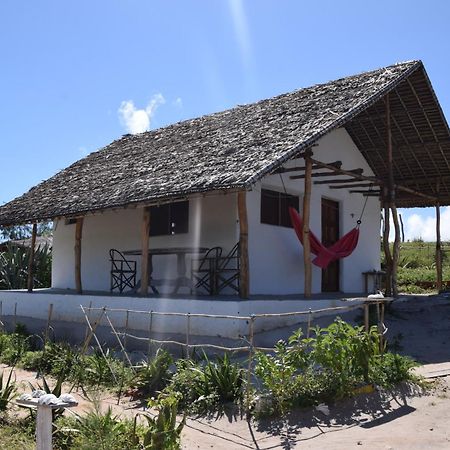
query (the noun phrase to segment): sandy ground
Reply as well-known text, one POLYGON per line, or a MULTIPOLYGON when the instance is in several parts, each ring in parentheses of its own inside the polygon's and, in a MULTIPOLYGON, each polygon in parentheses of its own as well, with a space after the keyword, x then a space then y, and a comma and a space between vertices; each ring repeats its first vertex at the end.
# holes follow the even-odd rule
MULTIPOLYGON (((220 450, 261 449, 349 449, 353 448, 384 449, 450 449, 450 375, 434 379, 430 389, 424 390, 405 385, 392 392, 376 392, 328 405, 331 413, 327 415, 313 409, 298 410, 281 419, 250 420, 229 413, 215 418, 188 419, 182 435, 182 449, 216 449, 220 450)), ((403 301, 395 301, 386 316, 389 338, 397 341, 399 351, 412 357, 424 364, 450 362, 450 300, 444 296, 423 296, 403 301)), ((117 414, 130 417, 143 410, 142 405, 124 398, 118 406, 116 397, 102 392, 100 399, 103 407, 111 406, 117 414)), ((17 370, 16 375, 18 381, 22 383, 22 392, 30 390, 29 383, 36 384, 35 373, 17 370)), ((74 411, 80 413, 92 406, 89 400, 79 393, 75 394, 80 404, 74 411)), ((351 321, 357 317, 344 317, 351 321)))

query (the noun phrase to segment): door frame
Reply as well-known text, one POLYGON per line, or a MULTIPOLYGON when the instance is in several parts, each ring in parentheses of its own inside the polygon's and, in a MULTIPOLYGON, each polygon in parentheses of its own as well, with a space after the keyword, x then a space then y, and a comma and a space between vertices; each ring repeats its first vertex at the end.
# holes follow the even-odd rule
MULTIPOLYGON (((323 200, 335 203, 337 205, 338 215, 337 219, 338 233, 337 239, 341 238, 342 220, 342 201, 337 199, 325 196, 321 196, 320 212, 321 212, 320 228, 321 232, 321 240, 323 243, 323 237, 322 233, 323 229, 323 214, 322 216, 323 200)), ((342 265, 340 260, 337 260, 337 271, 338 271, 336 280, 338 285, 337 290, 327 291, 323 289, 323 273, 325 269, 321 269, 321 292, 329 293, 336 292, 341 292, 342 280, 342 265)))

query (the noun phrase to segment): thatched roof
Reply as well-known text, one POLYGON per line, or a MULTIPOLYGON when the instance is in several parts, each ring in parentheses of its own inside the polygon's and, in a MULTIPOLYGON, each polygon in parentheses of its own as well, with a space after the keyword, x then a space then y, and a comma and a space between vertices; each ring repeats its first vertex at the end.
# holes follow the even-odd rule
MULTIPOLYGON (((126 135, 100 150, 89 155, 0 208, 0 225, 31 222, 65 216, 73 216, 100 210, 178 197, 200 192, 246 188, 312 144, 329 131, 345 125, 377 176, 386 177, 385 156, 379 156, 384 152, 382 112, 372 117, 365 113, 380 103, 387 92, 399 92, 412 81, 419 84, 418 100, 407 97, 396 100, 400 106, 392 108, 392 116, 400 122, 400 131, 393 130, 395 144, 401 141, 403 147, 400 153, 394 149, 396 176, 416 180, 419 173, 422 179, 443 175, 448 169, 447 156, 450 160, 449 130, 420 61, 411 61, 295 91, 266 100, 194 119, 136 135, 126 135), (439 143, 440 147, 427 148, 427 159, 422 168, 416 168, 410 153, 417 153, 416 144, 431 141, 439 143), (432 136, 423 116, 423 107, 427 108, 435 129, 432 136), (403 112, 401 102, 407 103, 403 112), (359 125, 361 118, 364 128, 359 125)), ((444 188, 441 186, 450 204, 450 190, 444 188)), ((412 205, 411 201, 405 198, 405 205, 412 205)))

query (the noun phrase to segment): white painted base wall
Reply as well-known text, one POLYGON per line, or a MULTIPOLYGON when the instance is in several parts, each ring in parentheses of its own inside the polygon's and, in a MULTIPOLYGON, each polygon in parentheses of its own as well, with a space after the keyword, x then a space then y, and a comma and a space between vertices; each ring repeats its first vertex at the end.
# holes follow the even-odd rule
MULTIPOLYGON (((61 321, 86 326, 86 322, 80 306, 99 308, 125 309, 139 311, 173 312, 180 313, 240 316, 248 317, 254 314, 266 314, 304 311, 341 306, 349 306, 349 302, 337 299, 319 299, 311 300, 289 299, 275 300, 271 299, 242 301, 227 299, 221 300, 170 298, 146 298, 64 294, 51 293, 46 290, 38 290, 33 293, 22 291, 0 291, 0 297, 2 316, 13 316, 15 309, 18 317, 27 317, 47 321, 49 305, 53 304, 52 321, 61 321)), ((199 318, 191 317, 191 335, 237 339, 248 334, 249 328, 247 320, 199 318)), ((186 317, 155 316, 152 323, 153 331, 159 333, 186 334, 186 317)), ((255 333, 266 331, 307 321, 308 315, 292 317, 280 317, 262 318, 255 321, 255 333)), ((129 315, 129 329, 148 332, 150 314, 140 314, 129 315)), ((116 328, 125 327, 126 312, 107 313, 116 328)), ((90 317, 97 317, 101 313, 97 311, 90 317)))

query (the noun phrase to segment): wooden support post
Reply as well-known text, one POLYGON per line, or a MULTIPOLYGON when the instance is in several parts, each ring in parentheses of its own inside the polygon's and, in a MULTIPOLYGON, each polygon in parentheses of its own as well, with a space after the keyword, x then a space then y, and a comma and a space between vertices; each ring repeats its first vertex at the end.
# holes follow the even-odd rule
POLYGON ((389 205, 385 196, 384 207, 384 215, 383 240, 383 246, 385 257, 385 270, 386 274, 385 278, 386 286, 385 285, 386 292, 386 296, 392 296, 392 279, 391 275, 392 271, 392 257, 389 244, 390 220, 389 205))
POLYGON ((436 205, 436 275, 437 279, 436 286, 438 292, 442 291, 442 254, 441 245, 440 222, 440 205, 438 202, 436 205))
MULTIPOLYGON (((396 206, 394 177, 393 166, 393 155, 392 138, 391 125, 390 102, 389 92, 386 96, 386 127, 387 155, 388 177, 388 203, 392 212, 395 234, 390 269, 390 275, 392 287, 392 293, 395 297, 398 295, 397 274, 400 246, 400 226, 396 206)), ((389 222, 389 213, 387 218, 389 222)), ((389 236, 386 237, 388 240, 389 236)))
POLYGON ((394 201, 391 205, 391 208, 394 226, 395 231, 393 248, 392 259, 392 268, 391 272, 392 282, 392 291, 394 297, 398 297, 398 286, 397 277, 398 267, 400 248, 400 235, 401 235, 397 209, 394 201))
POLYGON ((35 223, 32 228, 31 246, 30 249, 28 265, 28 275, 27 284, 28 292, 32 292, 33 288, 34 280, 33 281, 34 266, 35 244, 36 244, 37 224, 35 223))
POLYGON ((149 245, 150 221, 150 208, 144 208, 143 212, 143 216, 141 234, 142 257, 141 262, 141 288, 140 292, 141 296, 145 296, 148 294, 149 280, 148 274, 149 265, 148 267, 149 245))
POLYGON ((240 297, 245 299, 249 297, 249 283, 250 285, 249 275, 248 240, 248 223, 246 201, 246 191, 238 191, 238 212, 240 235, 239 240, 240 276, 239 285, 240 297))
POLYGON ((305 152, 305 175, 303 205, 303 227, 302 231, 303 237, 304 265, 304 294, 306 298, 310 298, 312 290, 312 274, 311 253, 309 235, 310 209, 311 190, 312 160, 311 161, 312 152, 305 152))
POLYGON ((81 248, 82 240, 82 235, 83 223, 84 219, 82 217, 76 219, 75 240, 75 284, 76 290, 78 294, 82 294, 82 289, 81 268, 81 260, 82 246, 81 248))

